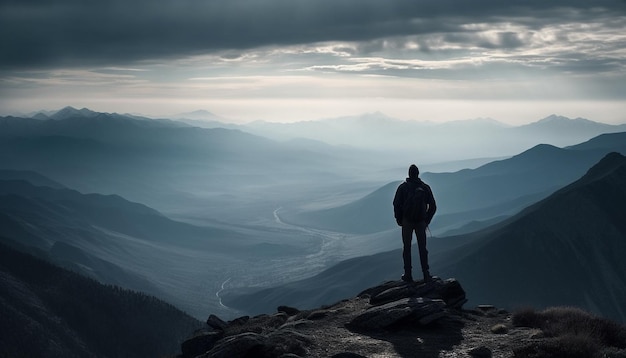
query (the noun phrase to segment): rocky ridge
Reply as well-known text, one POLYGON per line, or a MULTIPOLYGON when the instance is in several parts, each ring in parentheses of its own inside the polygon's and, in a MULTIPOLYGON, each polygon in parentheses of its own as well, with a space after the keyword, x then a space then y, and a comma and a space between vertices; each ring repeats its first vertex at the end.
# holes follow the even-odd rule
MULTIPOLYGON (((226 322, 213 314, 208 318, 206 327, 198 331, 181 346, 183 358, 194 357, 210 358, 227 357, 335 357, 476 357, 546 357, 551 355, 541 355, 541 342, 550 339, 541 329, 513 323, 513 314, 489 305, 482 305, 469 310, 462 307, 466 302, 465 291, 456 279, 443 280, 436 277, 430 282, 414 282, 390 281, 364 291, 355 297, 313 310, 299 310, 293 307, 279 306, 275 314, 264 314, 253 317, 245 316, 226 322)), ((626 357, 626 350, 622 348, 605 357, 626 357)), ((622 335, 626 330, 622 327, 616 331, 622 335)))

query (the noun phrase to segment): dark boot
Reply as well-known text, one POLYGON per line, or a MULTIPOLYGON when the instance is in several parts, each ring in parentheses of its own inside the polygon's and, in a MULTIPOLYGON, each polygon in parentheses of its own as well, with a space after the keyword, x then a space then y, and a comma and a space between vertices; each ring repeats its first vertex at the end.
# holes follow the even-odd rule
POLYGON ((410 268, 409 270, 405 269, 405 273, 401 276, 402 281, 409 282, 413 282, 412 274, 410 268))
POLYGON ((425 282, 430 282, 432 281, 432 277, 429 272, 430 271, 424 271, 423 274, 424 279, 422 280, 425 282))

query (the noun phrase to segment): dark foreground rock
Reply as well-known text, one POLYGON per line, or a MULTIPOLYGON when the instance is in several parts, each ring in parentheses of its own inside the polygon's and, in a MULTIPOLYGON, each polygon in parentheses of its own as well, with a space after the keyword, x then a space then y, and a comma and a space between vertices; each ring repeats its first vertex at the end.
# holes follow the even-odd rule
POLYGON ((539 312, 522 310, 512 314, 491 305, 480 305, 473 309, 462 309, 466 301, 464 290, 455 279, 436 279, 429 283, 390 281, 364 291, 355 297, 313 310, 302 310, 281 306, 276 313, 252 317, 244 316, 227 322, 213 315, 208 318, 206 327, 182 344, 182 357, 214 358, 219 357, 289 358, 318 357, 346 358, 381 357, 397 358, 412 357, 464 357, 487 358, 492 357, 537 358, 559 357, 578 358, 626 358, 626 327, 611 321, 606 321, 572 308, 553 308, 539 312))
POLYGON ((448 309, 461 309, 466 300, 465 292, 456 280, 450 279, 443 281, 437 277, 429 282, 415 282, 407 283, 400 281, 392 281, 362 292, 358 297, 369 297, 369 301, 372 306, 356 317, 349 323, 350 327, 357 329, 377 329, 386 328, 400 323, 426 325, 448 315, 448 309))
MULTIPOLYGON (((314 334, 315 327, 332 322, 338 322, 345 331, 378 330, 390 328, 425 326, 450 315, 450 310, 459 310, 466 301, 465 293, 459 283, 453 279, 443 280, 436 278, 430 282, 414 282, 390 281, 362 292, 356 298, 345 300, 333 305, 314 310, 301 311, 297 309, 281 306, 276 314, 251 317, 246 316, 227 322, 214 315, 208 316, 206 329, 198 332, 181 345, 182 357, 204 357, 208 358, 229 357, 300 357, 309 356, 315 339, 320 337, 320 333, 314 334)), ((334 353, 338 356, 358 356, 353 352, 346 351, 334 353)))

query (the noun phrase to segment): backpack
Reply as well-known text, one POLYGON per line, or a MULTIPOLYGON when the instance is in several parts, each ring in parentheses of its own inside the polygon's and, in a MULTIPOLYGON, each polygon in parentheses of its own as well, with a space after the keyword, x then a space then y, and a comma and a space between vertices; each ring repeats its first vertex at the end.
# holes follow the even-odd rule
POLYGON ((407 194, 404 201, 403 209, 403 213, 404 217, 410 222, 416 223, 422 221, 426 220, 427 204, 427 191, 422 185, 416 184, 408 184, 407 194))

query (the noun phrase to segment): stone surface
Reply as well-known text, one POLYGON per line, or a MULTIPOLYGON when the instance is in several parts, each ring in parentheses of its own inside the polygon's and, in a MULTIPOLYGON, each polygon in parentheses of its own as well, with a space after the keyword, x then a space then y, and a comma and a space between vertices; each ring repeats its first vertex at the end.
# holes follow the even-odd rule
MULTIPOLYGON (((194 350, 202 353, 196 357, 245 357, 270 358, 342 357, 346 358, 375 357, 401 358, 406 357, 507 357, 536 354, 538 349, 554 343, 554 338, 546 335, 539 329, 513 324, 514 316, 504 310, 488 305, 469 310, 459 309, 459 303, 464 301, 465 293, 457 281, 436 279, 427 284, 391 281, 364 291, 358 296, 312 310, 292 311, 290 315, 282 310, 274 314, 257 316, 247 319, 237 319, 227 323, 213 316, 209 321, 222 329, 212 331, 213 337, 197 332, 180 347, 188 354, 194 350), (380 327, 368 329, 354 326, 354 322, 363 321, 366 327, 380 327), (506 334, 497 334, 503 327, 507 330, 506 334), (206 352, 202 350, 213 343, 212 348, 206 352)), ((617 347, 612 349, 616 356, 626 356, 624 347, 617 347)))
POLYGON ((210 327, 217 330, 224 330, 227 326, 228 328, 228 323, 224 321, 215 315, 211 314, 208 318, 206 324, 210 327))
POLYGON ((403 298, 383 305, 371 307, 353 319, 350 323, 350 327, 365 329, 376 329, 385 328, 404 320, 416 321, 422 324, 427 324, 438 318, 444 316, 445 303, 439 299, 433 299, 418 297, 412 297, 408 298, 403 298))
POLYGON ((216 342, 223 337, 223 332, 201 332, 201 333, 187 340, 181 344, 182 358, 192 358, 205 353, 213 348, 216 342))
POLYGON ((284 306, 279 306, 277 309, 278 312, 282 312, 288 315, 289 316, 294 316, 301 312, 296 308, 291 307, 282 305, 284 306))
POLYGON ((469 350, 468 353, 471 357, 482 358, 491 358, 492 356, 492 352, 488 347, 484 346, 480 346, 469 350))
POLYGON ((238 335, 227 337, 220 342, 203 357, 210 358, 222 358, 243 357, 252 353, 254 349, 259 349, 264 343, 264 337, 260 334, 248 332, 249 333, 242 333, 238 335))
POLYGON ((350 325, 355 328, 366 329, 378 329, 388 327, 403 321, 408 321, 422 325, 427 325, 447 315, 446 308, 460 309, 466 301, 465 292, 455 279, 442 280, 436 277, 431 282, 413 282, 391 281, 370 289, 366 290, 359 294, 359 297, 369 298, 369 302, 372 306, 351 321, 350 325))

